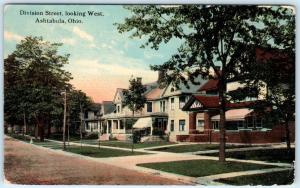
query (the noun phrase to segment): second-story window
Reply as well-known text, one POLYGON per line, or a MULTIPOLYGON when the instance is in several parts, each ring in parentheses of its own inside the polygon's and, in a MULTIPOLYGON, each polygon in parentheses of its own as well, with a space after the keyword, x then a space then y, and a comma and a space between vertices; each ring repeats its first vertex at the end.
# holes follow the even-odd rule
POLYGON ((120 113, 120 106, 118 104, 117 109, 117 113, 120 113))
POLYGON ((152 112, 152 102, 147 102, 147 112, 152 112))
POLYGON ((160 101, 160 112, 165 112, 165 101, 160 101))
POLYGON ((180 96, 179 99, 179 109, 182 109, 185 104, 186 100, 186 97, 184 96, 180 96))
POLYGON ((84 116, 85 119, 88 119, 88 111, 85 111, 84 116))
POLYGON ((171 98, 171 110, 174 110, 175 108, 174 98, 171 98))

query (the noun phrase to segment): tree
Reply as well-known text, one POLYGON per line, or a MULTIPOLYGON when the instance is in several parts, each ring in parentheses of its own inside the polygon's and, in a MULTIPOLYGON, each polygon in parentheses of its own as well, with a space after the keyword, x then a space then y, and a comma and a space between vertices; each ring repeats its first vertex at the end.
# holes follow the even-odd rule
MULTIPOLYGON (((266 91, 266 97, 263 102, 258 103, 252 107, 258 113, 268 113, 272 117, 273 121, 282 122, 285 126, 287 148, 289 153, 291 148, 290 143, 290 137, 289 122, 294 120, 295 108, 295 15, 291 14, 286 15, 286 24, 282 26, 278 27, 280 25, 279 20, 265 20, 266 24, 271 26, 267 30, 270 36, 273 36, 274 42, 265 49, 261 56, 267 56, 263 60, 251 65, 245 70, 243 71, 246 79, 241 82, 247 86, 245 88, 257 91, 258 94, 262 94, 266 91)), ((249 92, 241 92, 239 96, 241 98, 249 96, 249 92)))
POLYGON ((85 93, 80 90, 78 90, 72 89, 69 93, 68 100, 69 118, 73 121, 71 122, 74 126, 74 130, 77 130, 76 122, 80 122, 79 130, 80 132, 80 140, 82 141, 83 120, 83 116, 84 112, 92 103, 92 99, 85 94, 85 93))
MULTIPOLYGON (((271 27, 263 21, 272 19, 285 20, 286 9, 279 7, 237 6, 207 5, 187 5, 165 6, 148 5, 146 6, 135 6, 125 7, 133 13, 131 17, 125 18, 124 23, 116 24, 120 33, 131 31, 131 37, 136 37, 140 38, 145 36, 147 40, 141 47, 149 46, 157 51, 161 43, 166 43, 175 38, 179 40, 181 44, 176 53, 164 64, 151 66, 152 70, 160 70, 166 73, 163 82, 172 83, 176 85, 179 82, 187 83, 187 78, 195 83, 194 79, 200 75, 205 78, 210 78, 210 70, 213 70, 219 82, 218 89, 219 96, 220 130, 220 137, 219 160, 225 162, 225 128, 226 118, 225 118, 227 91, 227 82, 234 81, 240 79, 241 65, 255 62, 255 57, 252 56, 253 47, 262 45, 262 39, 270 37, 265 29, 271 27), (221 66, 221 71, 218 70, 217 66, 221 66)), ((283 20, 278 27, 285 24, 283 20)))
POLYGON ((7 64, 5 72, 7 84, 5 84, 6 99, 5 97, 6 114, 9 116, 19 116, 25 113, 35 122, 41 142, 44 140, 44 129, 46 125, 49 125, 51 113, 62 106, 57 101, 62 99, 62 91, 67 88, 71 88, 68 82, 71 78, 71 74, 63 69, 63 66, 68 63, 68 59, 69 55, 58 55, 58 47, 62 45, 58 43, 52 43, 45 41, 40 37, 27 37, 18 44, 17 43, 16 50, 4 60, 7 64), (17 108, 22 106, 21 110, 16 110, 13 108, 17 108), (18 96, 18 98, 13 98, 8 96, 18 96), (14 65, 19 67, 15 69, 14 65))
MULTIPOLYGON (((128 108, 132 111, 132 115, 134 119, 134 113, 143 109, 145 102, 146 104, 146 99, 144 95, 145 91, 146 91, 146 87, 142 85, 141 78, 134 78, 132 77, 129 81, 130 85, 128 90, 124 90, 123 92, 124 100, 122 101, 123 105, 122 103, 123 106, 128 106, 128 108)), ((133 146, 135 134, 132 126, 132 153, 133 151, 133 146)))
POLYGON ((146 87, 142 85, 141 78, 131 78, 129 81, 130 85, 128 90, 124 90, 123 93, 124 97, 123 104, 121 105, 126 106, 132 111, 133 117, 135 112, 142 110, 143 107, 146 102, 146 98, 145 98, 144 94, 146 90, 146 87))

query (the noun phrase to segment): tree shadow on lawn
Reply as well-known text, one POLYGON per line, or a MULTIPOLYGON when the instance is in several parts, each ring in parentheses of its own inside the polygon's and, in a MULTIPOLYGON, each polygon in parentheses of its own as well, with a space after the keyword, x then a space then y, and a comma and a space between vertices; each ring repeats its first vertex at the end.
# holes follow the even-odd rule
POLYGON ((252 170, 257 170, 267 168, 274 168, 277 166, 269 165, 265 165, 249 163, 236 162, 230 161, 224 162, 220 162, 216 160, 185 160, 183 161, 177 161, 157 163, 147 163, 139 164, 136 166, 140 166, 167 172, 178 174, 194 177, 200 177, 212 175, 232 172, 236 172, 252 170))
MULTIPOLYGON (((226 152, 226 157, 230 158, 234 158, 244 160, 255 160, 273 162, 292 163, 295 159, 295 148, 292 149, 290 154, 288 154, 288 152, 286 148, 277 148, 269 149, 265 148, 267 149, 256 150, 240 151, 226 152)), ((210 156, 218 156, 218 152, 214 153, 201 154, 201 155, 210 156)))

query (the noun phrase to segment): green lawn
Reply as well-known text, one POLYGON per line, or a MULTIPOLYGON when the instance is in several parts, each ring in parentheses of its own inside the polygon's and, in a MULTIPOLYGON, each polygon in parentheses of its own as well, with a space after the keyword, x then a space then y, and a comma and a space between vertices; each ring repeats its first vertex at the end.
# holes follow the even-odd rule
MULTIPOLYGON (((107 146, 123 148, 130 148, 132 147, 132 143, 131 142, 121 141, 102 141, 101 140, 100 145, 107 146)), ((161 146, 173 144, 177 144, 175 143, 164 141, 158 141, 156 142, 152 142, 138 143, 134 144, 134 149, 144 148, 157 146, 161 146)), ((84 140, 81 142, 87 144, 98 145, 99 143, 99 141, 97 140, 84 140)), ((80 141, 76 141, 76 143, 80 143, 80 141)))
MULTIPOLYGON (((193 152, 209 150, 217 150, 219 149, 219 145, 217 144, 192 144, 190 145, 181 145, 169 147, 165 147, 156 149, 153 149, 153 151, 160 151, 176 153, 193 152)), ((251 146, 239 145, 227 145, 226 147, 227 149, 236 148, 249 147, 251 146)))
POLYGON ((69 146, 71 147, 67 147, 66 151, 69 152, 87 156, 99 158, 112 157, 126 156, 137 155, 143 155, 148 153, 140 152, 134 152, 121 150, 115 149, 99 148, 91 147, 69 146))
MULTIPOLYGON (((125 156, 138 155, 142 155, 147 154, 149 153, 139 152, 134 152, 115 149, 111 149, 94 147, 82 146, 84 147, 76 146, 70 146, 66 145, 67 147, 66 151, 69 152, 97 158, 114 157, 125 156)), ((49 141, 40 142, 39 140, 33 140, 33 144, 36 145, 52 149, 62 150, 63 149, 63 145, 64 144, 55 142, 49 141)), ((28 142, 31 140, 27 139, 24 139, 24 137, 20 135, 13 135, 14 138, 24 141, 28 142)))
POLYGON ((242 171, 255 170, 266 168, 273 168, 276 166, 268 165, 263 165, 247 163, 233 162, 225 162, 223 163, 218 161, 212 160, 187 160, 183 161, 166 162, 158 163, 152 163, 138 164, 138 166, 140 166, 167 172, 178 174, 194 177, 199 177, 218 174, 225 173, 242 171))
POLYGON ((220 179, 216 181, 219 182, 232 185, 264 185, 268 186, 276 184, 279 185, 288 185, 293 183, 294 181, 294 170, 284 170, 286 171, 274 172, 254 175, 242 176, 232 178, 220 179))
MULTIPOLYGON (((226 153, 226 157, 233 158, 249 160, 257 160, 273 162, 281 162, 292 163, 295 159, 295 149, 292 149, 292 151, 289 156, 287 153, 287 150, 284 148, 278 149, 280 148, 276 148, 277 149, 252 150, 244 151, 228 152, 226 153)), ((211 156, 218 156, 218 153, 212 153, 208 154, 204 154, 204 155, 211 156)))

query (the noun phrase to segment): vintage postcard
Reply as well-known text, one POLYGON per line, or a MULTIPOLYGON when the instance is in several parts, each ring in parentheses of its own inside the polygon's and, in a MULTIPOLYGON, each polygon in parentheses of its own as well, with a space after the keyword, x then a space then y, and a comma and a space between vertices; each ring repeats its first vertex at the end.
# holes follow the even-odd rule
POLYGON ((6 4, 4 8, 4 61, 4 172, 6 184, 45 185, 242 185, 290 185, 294 183, 295 135, 295 7, 288 5, 174 5, 123 5, 85 4, 6 4))

